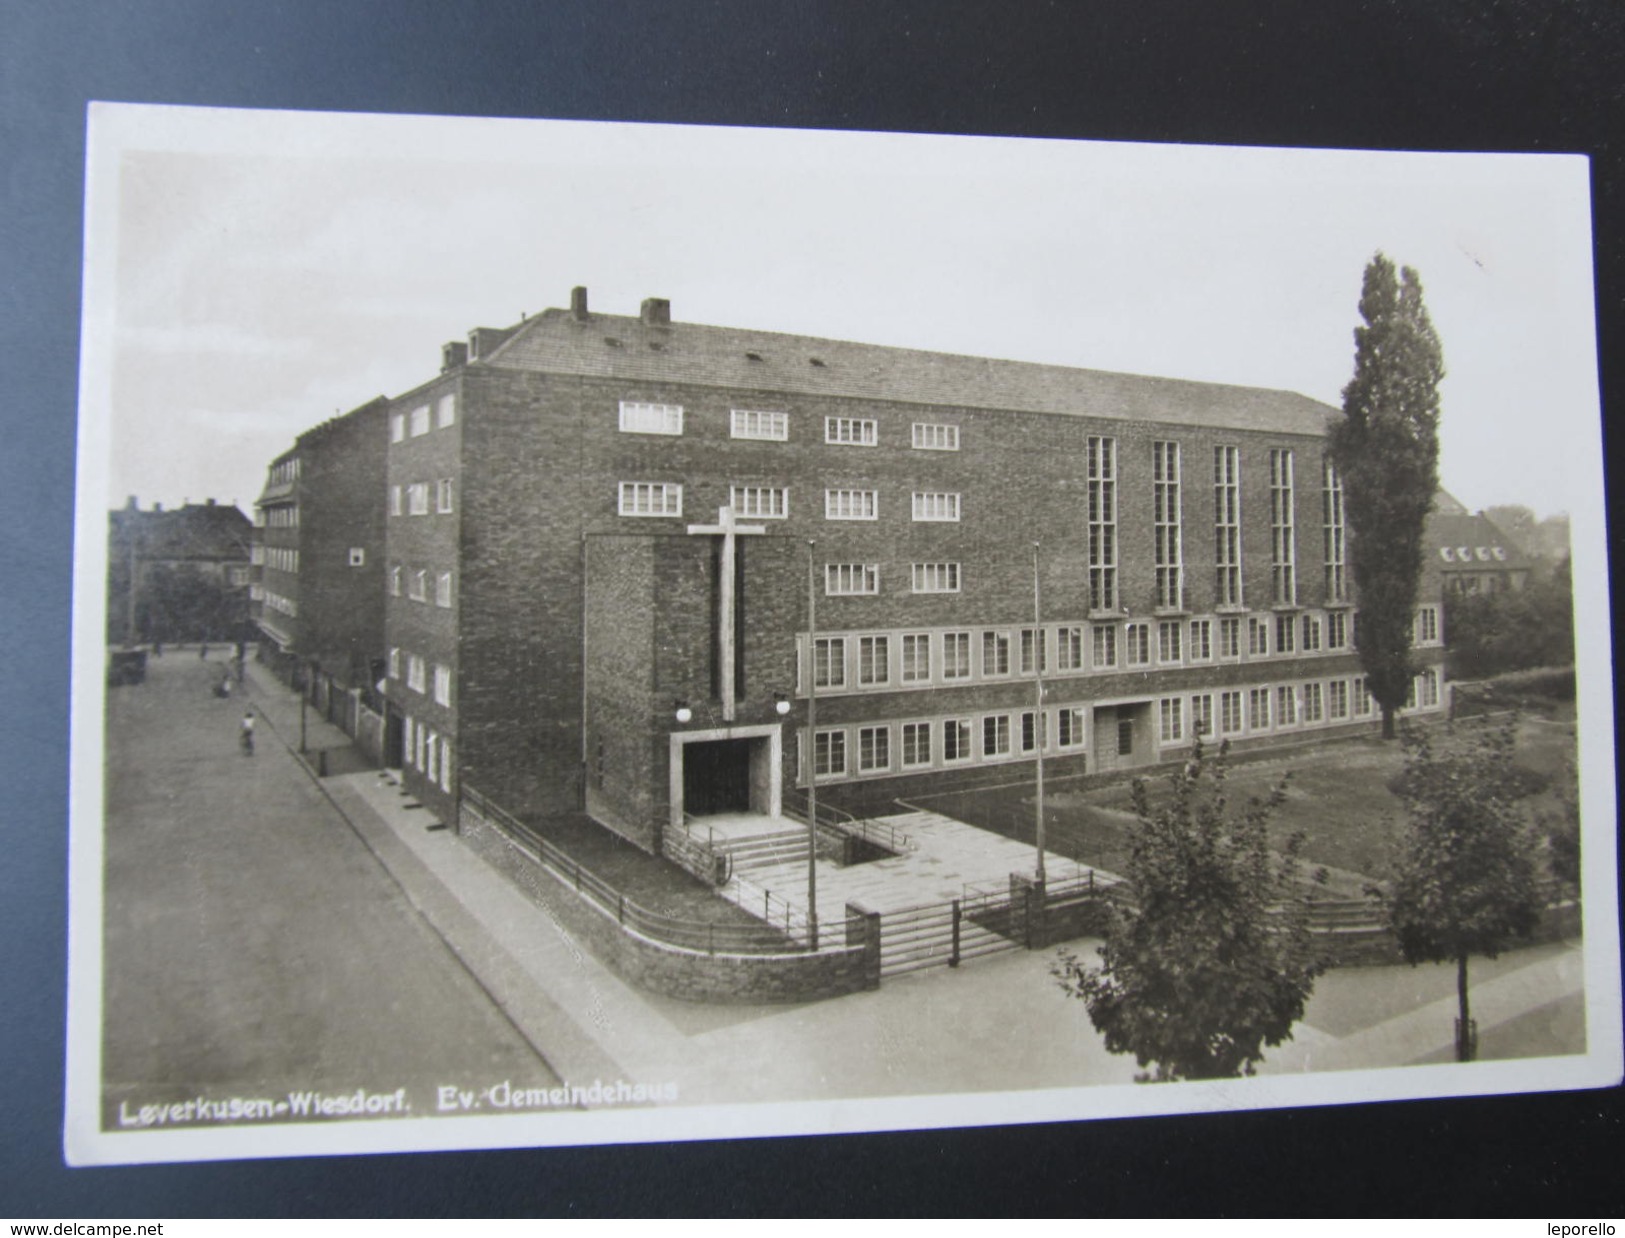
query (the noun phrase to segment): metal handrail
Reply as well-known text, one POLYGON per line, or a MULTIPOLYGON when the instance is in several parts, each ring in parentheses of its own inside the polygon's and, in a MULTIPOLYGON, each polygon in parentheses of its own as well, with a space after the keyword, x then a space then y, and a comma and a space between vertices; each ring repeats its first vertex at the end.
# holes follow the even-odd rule
MULTIPOLYGON (((916 844, 908 835, 890 825, 871 819, 859 818, 835 806, 820 802, 817 806, 818 817, 817 828, 832 831, 843 836, 854 836, 898 854, 916 849, 916 844)), ((807 797, 799 791, 787 787, 781 794, 781 806, 785 814, 804 822, 807 815, 807 797)))
MULTIPOLYGON (((730 925, 666 915, 643 907, 472 788, 464 787, 461 795, 511 843, 622 924, 654 940, 682 948, 744 954, 782 954, 808 951, 806 917, 769 891, 764 905, 769 913, 762 926, 730 925), (795 938, 798 915, 802 941, 795 938), (776 909, 771 905, 775 899, 783 905, 776 909)), ((825 939, 845 943, 845 920, 827 925, 830 935, 825 939)))

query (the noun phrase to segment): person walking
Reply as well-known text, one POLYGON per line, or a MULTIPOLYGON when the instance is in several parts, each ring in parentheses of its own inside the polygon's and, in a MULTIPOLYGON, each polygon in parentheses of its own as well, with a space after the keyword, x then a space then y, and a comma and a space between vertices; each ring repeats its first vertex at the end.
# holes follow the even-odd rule
POLYGON ((240 725, 240 742, 243 754, 251 757, 254 753, 254 740, 255 718, 254 711, 250 708, 245 713, 240 725))

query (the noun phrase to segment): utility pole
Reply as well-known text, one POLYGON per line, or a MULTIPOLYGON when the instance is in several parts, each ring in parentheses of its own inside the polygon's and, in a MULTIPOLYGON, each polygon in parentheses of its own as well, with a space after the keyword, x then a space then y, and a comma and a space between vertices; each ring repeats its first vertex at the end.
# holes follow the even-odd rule
POLYGON ((810 948, 816 951, 818 944, 816 866, 817 827, 816 752, 816 707, 817 667, 815 540, 808 539, 808 667, 807 690, 808 703, 807 760, 808 790, 808 841, 807 884, 809 940, 810 948))
POLYGON ((1043 680, 1043 661, 1045 645, 1041 623, 1041 607, 1039 565, 1039 541, 1033 542, 1035 716, 1036 780, 1036 809, 1035 842, 1037 854, 1036 877, 1041 884, 1045 881, 1045 818, 1044 749, 1046 740, 1045 727, 1043 680))

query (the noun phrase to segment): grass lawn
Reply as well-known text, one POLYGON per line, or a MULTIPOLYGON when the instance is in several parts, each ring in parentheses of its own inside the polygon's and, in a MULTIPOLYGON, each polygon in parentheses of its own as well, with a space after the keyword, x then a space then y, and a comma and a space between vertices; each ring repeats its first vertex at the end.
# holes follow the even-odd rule
MULTIPOLYGON (((1271 837, 1279 841, 1300 830, 1305 834, 1304 856, 1311 867, 1324 866, 1330 870, 1329 892, 1338 897, 1359 897, 1366 880, 1381 876, 1404 827, 1404 806, 1387 787, 1404 765, 1399 743, 1361 738, 1329 742, 1231 765, 1229 791, 1234 803, 1265 795, 1283 772, 1291 771, 1286 801, 1271 823, 1271 837)), ((1137 824, 1130 808, 1130 786, 1125 780, 1091 788, 1067 779, 1046 790, 1046 849, 1107 871, 1124 873, 1137 824)), ((919 804, 1016 839, 1031 842, 1034 836, 1034 798, 1030 784, 919 798, 919 804)), ((1526 719, 1519 728, 1518 763, 1560 781, 1571 778, 1566 769, 1574 754, 1573 722, 1526 719)), ((1550 789, 1525 801, 1532 811, 1554 811, 1557 801, 1550 789)), ((1167 770, 1146 770, 1154 800, 1165 783, 1167 770)))

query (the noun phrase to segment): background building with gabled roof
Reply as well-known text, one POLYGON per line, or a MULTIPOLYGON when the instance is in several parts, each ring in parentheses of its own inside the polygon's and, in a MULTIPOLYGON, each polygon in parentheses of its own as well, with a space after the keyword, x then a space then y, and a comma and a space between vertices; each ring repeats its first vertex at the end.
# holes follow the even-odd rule
POLYGON ((160 502, 143 511, 133 495, 125 507, 109 513, 109 557, 107 635, 110 645, 242 639, 246 634, 249 606, 252 530, 249 520, 234 504, 222 504, 211 498, 200 504, 188 503, 166 510, 160 502))

